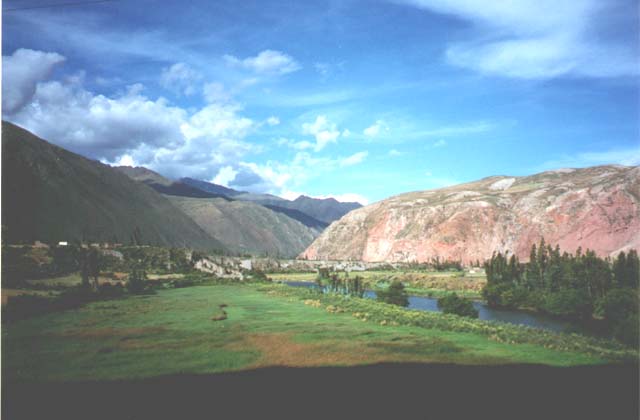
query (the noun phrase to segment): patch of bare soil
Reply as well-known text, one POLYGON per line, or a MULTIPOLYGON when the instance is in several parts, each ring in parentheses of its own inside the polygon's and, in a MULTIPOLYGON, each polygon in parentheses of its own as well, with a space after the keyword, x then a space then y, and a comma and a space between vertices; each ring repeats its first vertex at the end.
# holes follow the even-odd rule
POLYGON ((290 334, 280 333, 262 333, 247 335, 240 341, 229 347, 235 350, 254 348, 261 352, 261 356, 256 363, 248 368, 275 366, 301 367, 310 366, 349 365, 380 362, 384 360, 383 356, 378 354, 374 349, 337 342, 309 343, 301 343, 293 341, 290 334))

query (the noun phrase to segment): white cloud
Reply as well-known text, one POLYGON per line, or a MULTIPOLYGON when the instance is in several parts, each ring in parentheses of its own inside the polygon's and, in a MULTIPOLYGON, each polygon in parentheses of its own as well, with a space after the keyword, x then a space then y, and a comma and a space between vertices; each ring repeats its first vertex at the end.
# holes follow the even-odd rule
POLYGON ((294 158, 288 162, 269 161, 259 164, 248 162, 240 162, 240 167, 255 174, 260 178, 260 182, 256 182, 246 190, 252 191, 267 192, 272 194, 281 195, 287 191, 292 191, 309 181, 310 179, 319 177, 328 172, 333 171, 343 166, 342 162, 351 158, 352 162, 347 161, 347 164, 351 163, 355 164, 358 159, 364 159, 367 155, 358 154, 345 158, 341 158, 333 159, 325 157, 315 157, 307 152, 297 152, 294 158))
MULTIPOLYGON (((29 101, 5 117, 10 121, 24 127, 45 139, 80 154, 106 162, 143 165, 160 172, 167 177, 191 176, 203 179, 212 179, 221 169, 260 149, 243 140, 257 125, 250 119, 241 115, 242 108, 234 104, 212 103, 200 109, 188 110, 170 105, 167 100, 161 97, 154 100, 144 95, 144 87, 139 84, 129 86, 125 92, 112 96, 97 94, 84 88, 82 73, 61 81, 53 80, 38 82, 29 101)), ((5 93, 8 86, 16 86, 24 78, 22 74, 11 71, 5 74, 3 88, 5 93)), ((13 63, 17 69, 31 63, 34 56, 43 58, 45 53, 31 52, 22 63, 13 63)), ((55 61, 60 59, 54 55, 55 61)))
POLYGON ((163 68, 160 77, 160 85, 176 94, 188 96, 193 95, 197 91, 196 86, 202 78, 202 75, 198 72, 194 70, 185 63, 179 62, 169 67, 163 68))
MULTIPOLYGON (((597 22, 607 17, 608 9, 614 5, 594 0, 573 0, 569 2, 559 2, 555 0, 512 0, 506 5, 502 2, 488 2, 480 0, 395 0, 437 13, 452 15, 471 22, 483 31, 482 35, 469 42, 461 42, 450 45, 446 53, 446 59, 451 64, 472 69, 483 73, 523 79, 544 79, 567 75, 581 77, 611 77, 637 75, 639 69, 634 45, 625 45, 614 39, 608 39, 597 31, 597 22)), ((610 15, 615 17, 615 11, 610 15)))
POLYGON ((121 156, 116 161, 112 162, 107 161, 103 159, 101 163, 109 164, 113 166, 126 166, 135 167, 140 165, 134 160, 132 156, 128 154, 125 154, 121 156))
POLYGON ((315 143, 310 142, 305 140, 301 141, 297 141, 283 137, 277 140, 277 144, 280 146, 285 146, 297 150, 304 150, 311 149, 315 147, 315 143))
POLYGON ((296 142, 291 145, 292 148, 299 150, 303 150, 310 149, 315 147, 314 144, 308 141, 305 140, 303 141, 296 142))
POLYGON ((209 104, 191 116, 188 121, 184 122, 180 128, 185 138, 189 140, 200 137, 209 136, 228 139, 245 137, 254 124, 252 120, 248 118, 238 116, 236 113, 242 109, 239 105, 219 104, 209 104))
POLYGON ((342 132, 342 136, 346 138, 350 137, 351 133, 352 132, 348 129, 344 129, 342 132))
POLYGON ((259 74, 272 74, 281 75, 297 71, 301 68, 300 64, 292 57, 279 51, 271 50, 264 50, 254 57, 249 57, 240 59, 232 55, 226 55, 222 58, 231 66, 238 67, 247 69, 259 74))
POLYGON ((225 103, 230 101, 232 97, 231 93, 228 92, 223 84, 218 82, 212 82, 210 83, 206 83, 203 87, 203 95, 205 99, 208 103, 225 103))
MULTIPOLYGON (((450 137, 471 134, 483 133, 495 129, 495 124, 488 122, 474 122, 476 123, 463 124, 452 126, 443 126, 435 128, 423 130, 417 130, 406 133, 403 134, 403 137, 411 137, 415 138, 424 137, 450 137)), ((433 145, 436 147, 440 147, 446 145, 446 140, 440 139, 433 145)))
POLYGON ((336 143, 340 133, 336 124, 329 121, 325 115, 319 115, 313 123, 302 123, 302 130, 303 134, 312 135, 316 138, 316 144, 314 149, 316 152, 321 150, 329 143, 336 143))
POLYGON ((391 149, 388 153, 389 156, 394 157, 400 156, 404 154, 403 153, 396 149, 391 149))
POLYGON ((361 151, 363 152, 358 152, 345 158, 340 159, 339 164, 342 167, 355 165, 361 163, 365 160, 368 155, 368 151, 361 151))
POLYGON ((216 184, 221 185, 228 187, 229 185, 235 178, 238 173, 232 166, 225 166, 220 169, 215 177, 210 181, 216 184))
POLYGON ((389 128, 387 124, 382 120, 376 120, 372 125, 368 127, 363 130, 363 134, 368 137, 377 137, 380 133, 382 131, 389 131, 389 128))
POLYGON ((52 52, 48 52, 36 51, 28 49, 18 49, 11 56, 2 56, 2 71, 3 75, 2 92, 2 111, 3 115, 9 115, 19 110, 32 99, 36 91, 37 84, 41 81, 45 80, 49 77, 56 66, 65 61, 65 57, 59 54, 52 52))
MULTIPOLYGON (((86 90, 79 83, 64 83, 57 81, 49 81, 39 83, 31 102, 10 116, 9 120, 29 129, 44 138, 71 150, 100 159, 104 158, 111 161, 125 153, 141 145, 157 147, 176 147, 184 141, 179 127, 186 117, 186 112, 180 108, 172 107, 163 99, 151 100, 141 94, 141 85, 132 85, 124 94, 112 98, 94 94, 86 90)), ((10 84, 11 79, 5 79, 5 83, 10 84)))
POLYGON ((275 126, 280 124, 280 119, 274 116, 270 116, 272 117, 267 118, 266 123, 270 126, 275 126))

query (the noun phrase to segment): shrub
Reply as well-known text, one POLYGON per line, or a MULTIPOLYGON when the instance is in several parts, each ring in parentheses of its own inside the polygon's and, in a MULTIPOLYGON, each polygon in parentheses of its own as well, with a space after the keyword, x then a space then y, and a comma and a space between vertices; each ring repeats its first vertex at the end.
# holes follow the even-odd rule
POLYGON ((626 320, 630 315, 638 313, 638 295, 633 289, 617 288, 609 291, 601 301, 599 304, 601 311, 606 320, 612 323, 617 323, 626 320))
POLYGON ((113 285, 110 283, 106 283, 98 286, 98 292, 101 297, 109 298, 118 297, 124 295, 124 290, 120 283, 113 285))
POLYGON ((626 318, 619 322, 614 326, 613 333, 615 338, 626 344, 631 345, 636 347, 636 349, 639 344, 640 334, 640 320, 637 313, 635 314, 629 314, 626 318))
POLYGON ((600 310, 611 327, 614 337, 627 344, 638 346, 640 324, 638 316, 639 305, 637 291, 625 288, 617 288, 609 291, 599 304, 600 310))
POLYGON ((543 306, 544 310, 551 314, 559 316, 577 318, 590 318, 593 309, 590 298, 584 290, 565 289, 548 295, 545 300, 543 306))
POLYGON ((472 302, 466 298, 460 297, 455 293, 453 293, 438 299, 438 308, 442 310, 443 313, 450 314, 472 318, 478 318, 479 314, 477 310, 473 306, 472 302))
POLYGON ((127 284, 127 290, 131 293, 136 294, 143 293, 146 288, 147 279, 146 272, 142 269, 138 268, 134 268, 129 275, 129 278, 127 284))
POLYGON ((481 293, 483 298, 485 299, 489 307, 503 307, 503 294, 510 290, 510 285, 503 283, 499 283, 495 284, 492 284, 485 286, 481 293))
POLYGON ((377 300, 387 303, 405 307, 409 305, 408 296, 405 290, 404 286, 401 281, 394 280, 386 290, 377 290, 377 300))

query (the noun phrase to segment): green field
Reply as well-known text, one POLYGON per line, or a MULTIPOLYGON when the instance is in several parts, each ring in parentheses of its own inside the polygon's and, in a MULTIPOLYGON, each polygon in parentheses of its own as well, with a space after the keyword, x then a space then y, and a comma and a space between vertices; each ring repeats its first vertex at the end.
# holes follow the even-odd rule
POLYGON ((391 361, 478 364, 539 363, 558 366, 605 363, 614 361, 606 351, 598 355, 591 351, 549 349, 546 344, 514 343, 483 332, 452 331, 449 325, 454 317, 437 314, 421 314, 362 299, 342 300, 336 297, 323 302, 309 298, 309 292, 284 286, 261 284, 199 286, 180 289, 159 290, 156 294, 95 302, 78 309, 36 317, 3 327, 2 332, 4 373, 11 379, 44 381, 131 378, 147 377, 173 373, 209 373, 269 366, 341 366, 391 361), (417 325, 402 325, 405 318, 409 320, 434 319, 439 328, 417 325), (352 312, 360 307, 386 317, 389 313, 401 322, 381 320, 375 313, 352 312), (224 310, 227 319, 214 321, 224 310), (344 303, 343 309, 329 303, 344 303))

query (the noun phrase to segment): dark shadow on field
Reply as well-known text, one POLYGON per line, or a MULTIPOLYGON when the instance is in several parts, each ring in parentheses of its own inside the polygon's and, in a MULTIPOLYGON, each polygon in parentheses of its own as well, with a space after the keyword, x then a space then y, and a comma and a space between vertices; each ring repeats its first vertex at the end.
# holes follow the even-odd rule
POLYGON ((618 365, 560 368, 533 365, 485 366, 470 366, 427 364, 381 364, 368 366, 341 368, 269 368, 247 371, 205 375, 180 374, 140 380, 64 383, 7 383, 2 379, 2 419, 133 419, 144 418, 279 419, 283 418, 362 419, 376 418, 399 419, 453 418, 458 419, 519 419, 526 418, 549 419, 638 419, 639 402, 638 365, 618 365))

